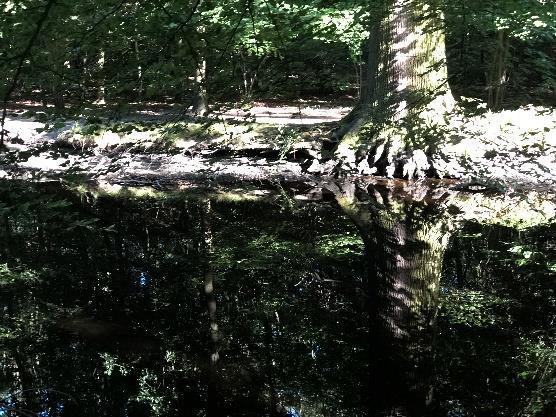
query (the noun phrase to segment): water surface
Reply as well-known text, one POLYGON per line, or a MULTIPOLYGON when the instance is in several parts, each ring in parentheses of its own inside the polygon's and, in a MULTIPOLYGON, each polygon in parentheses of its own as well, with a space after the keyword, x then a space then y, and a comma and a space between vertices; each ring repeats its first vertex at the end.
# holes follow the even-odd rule
MULTIPOLYGON (((201 195, 158 198, 98 197, 47 187, 4 182, 0 186, 0 307, 3 313, 0 325, 0 415, 81 416, 375 416, 377 406, 405 415, 454 416, 554 416, 555 364, 554 344, 556 247, 554 226, 538 227, 521 232, 508 228, 467 223, 450 236, 449 243, 441 252, 442 277, 427 305, 428 322, 409 321, 399 328, 420 337, 409 339, 381 332, 375 324, 387 307, 373 293, 379 262, 370 251, 372 245, 388 245, 386 237, 355 222, 333 201, 298 203, 286 197, 256 201, 229 201, 201 195)), ((433 262, 431 258, 419 257, 418 262, 433 262)))

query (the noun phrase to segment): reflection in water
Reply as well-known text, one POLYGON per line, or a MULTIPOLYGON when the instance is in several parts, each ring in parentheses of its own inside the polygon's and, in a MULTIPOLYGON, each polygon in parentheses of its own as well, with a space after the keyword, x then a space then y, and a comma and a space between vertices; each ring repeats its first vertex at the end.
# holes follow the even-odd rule
POLYGON ((369 198, 379 191, 371 188, 357 198, 355 184, 347 183, 332 190, 339 205, 357 227, 363 239, 367 266, 367 286, 369 298, 370 326, 372 342, 370 348, 371 378, 371 415, 414 416, 426 415, 433 398, 433 342, 438 304, 438 291, 442 269, 442 264, 449 237, 449 216, 443 215, 432 202, 397 202, 383 189, 381 203, 369 198))
POLYGON ((0 415, 89 416, 369 416, 381 415, 442 416, 552 415, 553 369, 543 361, 550 357, 556 304, 552 286, 556 255, 550 226, 521 233, 502 228, 468 225, 449 240, 453 226, 435 204, 396 203, 381 190, 358 190, 347 184, 333 190, 333 203, 230 202, 199 198, 133 199, 100 198, 86 203, 61 192, 50 193, 11 182, 0 186, 0 306, 4 312, 0 324, 0 415), (377 191, 383 193, 380 204, 371 197, 377 191), (537 374, 541 365, 549 373, 537 374))

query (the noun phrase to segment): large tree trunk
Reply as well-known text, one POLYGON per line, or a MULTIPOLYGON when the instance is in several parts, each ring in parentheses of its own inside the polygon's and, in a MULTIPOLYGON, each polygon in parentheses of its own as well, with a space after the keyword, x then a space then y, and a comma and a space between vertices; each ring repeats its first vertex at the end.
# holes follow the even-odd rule
MULTIPOLYGON (((422 203, 394 202, 385 190, 371 190, 370 196, 376 191, 383 201, 370 204, 359 202, 353 185, 341 185, 334 193, 339 206, 351 219, 357 227, 364 242, 368 268, 367 289, 370 303, 368 307, 371 319, 370 328, 372 340, 371 347, 371 416, 425 416, 432 397, 434 336, 438 302, 438 294, 443 258, 450 234, 449 220, 432 206, 422 203)), ((369 198, 368 189, 364 194, 369 198)))
POLYGON ((447 72, 442 13, 421 0, 381 0, 373 14, 375 18, 371 25, 367 49, 366 74, 360 102, 337 135, 339 142, 337 154, 349 168, 358 165, 362 173, 412 177, 428 168, 426 157, 412 162, 417 165, 413 172, 405 172, 394 164, 394 158, 405 152, 410 159, 410 151, 423 148, 429 133, 424 126, 443 122, 440 116, 450 110, 453 102, 447 81, 447 72), (356 158, 356 152, 370 158, 356 158))

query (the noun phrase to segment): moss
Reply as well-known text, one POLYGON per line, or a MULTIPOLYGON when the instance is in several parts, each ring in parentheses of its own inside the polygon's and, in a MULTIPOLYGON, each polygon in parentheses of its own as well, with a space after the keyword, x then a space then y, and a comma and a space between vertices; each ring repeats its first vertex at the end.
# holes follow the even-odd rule
POLYGON ((360 235, 348 233, 346 234, 340 234, 326 235, 319 238, 317 242, 317 251, 321 256, 337 258, 356 255, 362 255, 364 251, 364 245, 360 235))

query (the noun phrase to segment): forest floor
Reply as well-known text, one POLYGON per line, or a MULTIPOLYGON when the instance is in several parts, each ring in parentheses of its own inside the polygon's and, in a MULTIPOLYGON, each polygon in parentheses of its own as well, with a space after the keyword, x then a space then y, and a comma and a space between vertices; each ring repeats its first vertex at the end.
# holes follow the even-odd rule
MULTIPOLYGON (((228 182, 247 181, 304 181, 316 176, 325 176, 331 173, 338 162, 329 151, 331 134, 338 126, 338 121, 350 111, 350 103, 306 102, 297 101, 292 103, 268 102, 246 106, 222 105, 207 118, 193 118, 176 107, 156 106, 141 109, 121 108, 90 109, 70 116, 58 117, 49 109, 22 104, 10 110, 6 123, 9 139, 0 158, 0 177, 71 177, 131 185, 150 184, 161 186, 182 181, 228 182)), ((516 186, 532 187, 556 193, 556 108, 528 106, 495 113, 484 111, 470 113, 462 110, 449 118, 445 137, 435 145, 435 151, 427 157, 438 177, 485 183, 501 188, 516 186)), ((349 173, 366 174, 364 167, 351 166, 349 173)), ((399 156, 410 163, 418 154, 399 156)))

